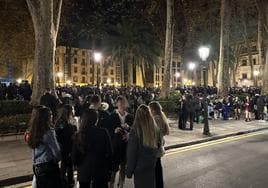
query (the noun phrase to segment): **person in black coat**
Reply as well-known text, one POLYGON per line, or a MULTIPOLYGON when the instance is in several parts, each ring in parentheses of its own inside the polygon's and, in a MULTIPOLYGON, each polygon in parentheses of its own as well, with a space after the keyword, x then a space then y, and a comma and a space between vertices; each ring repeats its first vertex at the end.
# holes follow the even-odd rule
POLYGON ((62 157, 61 166, 60 171, 61 169, 61 173, 62 179, 66 187, 70 188, 74 186, 73 167, 71 156, 73 142, 73 138, 75 133, 77 130, 76 126, 70 124, 71 118, 73 118, 73 107, 70 105, 64 105, 62 114, 60 118, 56 123, 55 130, 56 131, 57 139, 60 145, 62 157))
POLYGON ((77 166, 77 170, 78 174, 77 179, 79 182, 81 188, 89 188, 92 184, 92 188, 108 188, 108 182, 110 178, 111 165, 112 157, 112 147, 110 138, 107 130, 97 127, 98 116, 98 112, 93 109, 88 109, 83 112, 81 119, 81 125, 80 129, 75 138, 75 141, 73 145, 72 155, 73 163, 77 166))
POLYGON ((186 101, 186 113, 184 117, 185 117, 185 121, 184 119, 185 125, 187 121, 189 118, 190 124, 190 130, 193 130, 193 124, 194 118, 195 108, 196 104, 195 104, 193 96, 189 94, 188 96, 187 94, 186 101))
POLYGON ((56 96, 52 95, 51 90, 48 88, 45 93, 40 99, 40 105, 46 106, 47 107, 52 111, 53 117, 53 118, 54 123, 56 119, 58 114, 57 113, 57 109, 60 103, 56 96))
POLYGON ((119 175, 119 179, 118 186, 119 188, 123 188, 125 180, 126 158, 127 140, 128 134, 133 123, 134 119, 133 115, 129 114, 126 110, 128 107, 128 102, 126 98, 122 96, 119 96, 116 100, 116 104, 118 109, 113 113, 111 114, 110 121, 110 125, 111 125, 108 129, 112 138, 113 147, 114 151, 113 162, 113 172, 111 177, 110 186, 112 188, 114 187, 115 179, 117 171, 120 170, 119 175))

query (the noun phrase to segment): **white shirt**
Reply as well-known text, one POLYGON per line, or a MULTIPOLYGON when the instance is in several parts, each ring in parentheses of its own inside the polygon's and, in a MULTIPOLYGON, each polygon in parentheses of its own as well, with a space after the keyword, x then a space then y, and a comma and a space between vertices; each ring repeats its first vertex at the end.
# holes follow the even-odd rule
POLYGON ((126 117, 128 114, 125 110, 124 115, 121 115, 121 114, 117 109, 116 112, 118 114, 121 124, 121 126, 124 126, 126 118, 126 117))

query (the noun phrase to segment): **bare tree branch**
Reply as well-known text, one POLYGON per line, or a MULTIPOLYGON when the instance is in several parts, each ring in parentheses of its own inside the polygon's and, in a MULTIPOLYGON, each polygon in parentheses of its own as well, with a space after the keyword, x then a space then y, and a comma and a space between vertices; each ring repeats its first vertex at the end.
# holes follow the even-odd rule
POLYGON ((54 0, 53 5, 53 23, 54 25, 55 33, 57 36, 58 28, 59 30, 60 18, 61 14, 62 0, 54 0))

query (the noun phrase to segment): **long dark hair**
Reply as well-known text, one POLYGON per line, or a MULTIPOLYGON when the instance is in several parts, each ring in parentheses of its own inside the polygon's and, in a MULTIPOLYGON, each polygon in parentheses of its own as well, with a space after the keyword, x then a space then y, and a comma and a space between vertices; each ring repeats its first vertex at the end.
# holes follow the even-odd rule
POLYGON ((52 113, 50 109, 44 106, 38 106, 33 109, 33 110, 31 119, 29 123, 30 128, 29 132, 30 134, 29 138, 27 141, 29 147, 31 148, 35 148, 39 146, 45 133, 52 127, 52 113))
POLYGON ((62 113, 59 119, 60 119, 66 122, 69 122, 71 116, 72 110, 73 112, 73 107, 71 105, 67 104, 63 106, 62 113))
POLYGON ((92 109, 88 109, 84 111, 81 117, 81 124, 79 132, 76 134, 75 141, 77 145, 79 151, 83 153, 85 153, 86 148, 92 144, 88 142, 88 138, 87 138, 89 130, 89 128, 96 125, 98 121, 98 113, 96 110, 92 109))

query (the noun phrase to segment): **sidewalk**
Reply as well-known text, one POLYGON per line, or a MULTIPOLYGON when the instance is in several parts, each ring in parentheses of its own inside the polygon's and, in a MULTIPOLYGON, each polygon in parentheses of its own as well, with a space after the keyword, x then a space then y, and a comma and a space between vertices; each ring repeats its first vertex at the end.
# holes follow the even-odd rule
MULTIPOLYGON (((212 140, 234 135, 237 134, 241 134, 245 133, 264 129, 268 128, 268 122, 255 121, 247 122, 246 122, 242 120, 238 121, 234 120, 222 121, 224 120, 215 120, 209 121, 209 124, 211 136, 206 136, 202 134, 203 132, 203 124, 194 124, 194 129, 193 131, 187 130, 180 130, 176 127, 178 127, 178 121, 176 120, 169 120, 170 122, 170 127, 171 131, 169 136, 165 137, 166 145, 165 145, 167 149, 169 149, 173 147, 179 147, 187 145, 191 145, 199 142, 203 142, 208 140, 212 140)), ((187 123, 187 127, 189 128, 189 126, 187 123)))
MULTIPOLYGON (((243 132, 253 131, 259 129, 268 129, 268 122, 264 122, 254 121, 250 122, 230 120, 228 121, 224 121, 220 120, 210 121, 210 127, 211 137, 205 136, 202 134, 203 130, 203 124, 194 124, 194 131, 186 130, 177 130, 177 120, 170 120, 171 131, 169 136, 165 138, 167 148, 178 147, 194 144, 194 143, 207 141, 211 139, 217 139, 221 137, 231 136, 233 134, 237 134, 243 132)), ((26 145, 23 140, 20 139, 15 141, 1 141, 0 144, 0 188, 2 185, 4 180, 25 176, 32 174, 31 159, 31 154, 30 150, 26 145)))

